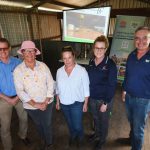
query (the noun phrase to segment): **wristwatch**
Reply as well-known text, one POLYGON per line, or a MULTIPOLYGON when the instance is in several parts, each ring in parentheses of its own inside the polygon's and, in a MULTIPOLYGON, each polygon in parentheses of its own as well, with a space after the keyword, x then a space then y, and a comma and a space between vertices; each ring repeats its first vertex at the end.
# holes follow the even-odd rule
POLYGON ((102 103, 105 105, 107 105, 107 103, 105 102, 102 103))

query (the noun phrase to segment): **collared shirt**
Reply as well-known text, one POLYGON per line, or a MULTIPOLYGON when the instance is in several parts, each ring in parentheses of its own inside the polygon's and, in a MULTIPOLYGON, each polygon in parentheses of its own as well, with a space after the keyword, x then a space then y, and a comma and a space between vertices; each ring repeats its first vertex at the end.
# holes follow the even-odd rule
POLYGON ((150 49, 142 58, 138 59, 137 58, 137 50, 136 50, 132 52, 131 52, 128 58, 126 66, 126 70, 125 79, 123 84, 124 90, 130 94, 131 95, 136 97, 150 99, 150 49))
POLYGON ((71 73, 68 77, 68 75, 65 70, 64 66, 58 69, 56 77, 56 93, 59 97, 61 103, 65 105, 69 105, 74 103, 76 101, 83 102, 85 98, 85 97, 89 97, 89 80, 87 72, 84 67, 79 66, 81 65, 76 64, 71 73))
POLYGON ((53 86, 54 82, 50 71, 48 67, 42 62, 36 61, 36 64, 33 70, 26 66, 25 62, 24 62, 17 66, 15 70, 14 71, 14 80, 17 93, 17 94, 22 101, 25 109, 37 109, 26 103, 32 99, 37 102, 44 102, 47 96, 48 97, 53 97, 54 88, 53 86))
POLYGON ((114 95, 116 86, 117 84, 117 69, 115 64, 111 59, 106 56, 105 56, 101 63, 97 65, 95 65, 95 62, 93 58, 89 63, 89 65, 87 69, 89 77, 90 83, 90 97, 97 100, 102 100, 106 103, 109 103, 112 99, 114 95))
POLYGON ((7 64, 2 62, 1 60, 0 63, 0 93, 5 95, 8 96, 12 96, 16 95, 16 92, 14 84, 13 76, 13 72, 17 65, 21 63, 21 60, 17 58, 13 57, 10 57, 8 62, 7 64))

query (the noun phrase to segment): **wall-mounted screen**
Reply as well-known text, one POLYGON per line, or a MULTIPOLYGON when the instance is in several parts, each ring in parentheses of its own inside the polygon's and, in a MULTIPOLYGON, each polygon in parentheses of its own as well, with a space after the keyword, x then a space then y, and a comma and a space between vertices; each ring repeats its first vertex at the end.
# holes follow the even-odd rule
POLYGON ((105 35, 107 36, 109 22, 110 14, 111 7, 100 7, 98 8, 80 9, 63 11, 63 40, 66 41, 78 42, 91 43, 95 40, 95 38, 101 35, 105 35))

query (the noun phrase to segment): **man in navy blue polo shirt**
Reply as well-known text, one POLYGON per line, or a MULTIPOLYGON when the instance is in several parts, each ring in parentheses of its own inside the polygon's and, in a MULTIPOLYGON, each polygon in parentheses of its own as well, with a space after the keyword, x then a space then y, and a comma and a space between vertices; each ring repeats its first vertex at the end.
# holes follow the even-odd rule
POLYGON ((12 150, 12 146, 13 148, 10 130, 11 120, 13 106, 16 110, 18 115, 19 121, 19 130, 18 134, 23 143, 27 145, 29 144, 29 140, 26 138, 27 134, 27 114, 23 107, 22 103, 19 99, 16 93, 16 92, 13 79, 13 72, 16 66, 21 63, 21 60, 18 59, 13 57, 10 57, 9 54, 11 47, 8 40, 4 38, 0 38, 0 117, 1 133, 1 137, 4 149, 5 150, 12 150))
POLYGON ((123 100, 125 101, 127 114, 130 125, 131 130, 130 134, 132 150, 141 150, 144 139, 144 130, 145 124, 148 114, 150 103, 150 46, 149 48, 150 40, 150 28, 146 27, 139 27, 135 32, 134 42, 135 44, 136 49, 132 52, 130 54, 127 60, 126 69, 125 79, 123 85, 124 90, 123 95, 123 100))

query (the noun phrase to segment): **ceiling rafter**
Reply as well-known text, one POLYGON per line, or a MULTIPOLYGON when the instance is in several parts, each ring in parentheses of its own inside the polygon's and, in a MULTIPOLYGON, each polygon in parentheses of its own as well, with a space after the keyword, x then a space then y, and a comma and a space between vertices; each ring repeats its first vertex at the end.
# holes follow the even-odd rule
POLYGON ((93 5, 99 4, 100 5, 110 0, 98 0, 96 1, 84 6, 85 8, 88 7, 95 6, 93 5))
MULTIPOLYGON (((47 1, 48 0, 43 0, 38 3, 34 5, 30 8, 28 12, 30 12, 30 13, 40 6, 46 3, 47 1)), ((33 5, 32 0, 31 1, 31 2, 33 5)))
POLYGON ((50 2, 53 4, 66 7, 73 8, 82 8, 80 6, 72 5, 69 4, 56 1, 52 1, 54 2, 50 2))
POLYGON ((96 1, 84 6, 85 7, 89 7, 95 5, 100 1, 98 0, 96 1))
POLYGON ((143 16, 150 17, 150 9, 148 8, 131 8, 133 9, 129 8, 127 9, 115 9, 111 10, 111 12, 110 16, 113 18, 115 18, 118 14, 121 15, 126 15, 139 16, 143 16))
MULTIPOLYGON (((59 2, 55 0, 45 0, 46 2, 47 3, 48 3, 60 6, 72 8, 82 8, 79 6, 73 5, 65 3, 59 2)), ((42 2, 44 0, 39 0, 42 2)))
POLYGON ((143 2, 150 4, 150 0, 137 0, 143 2))
POLYGON ((31 9, 33 9, 38 7, 46 3, 46 0, 44 0, 32 6, 31 9))

